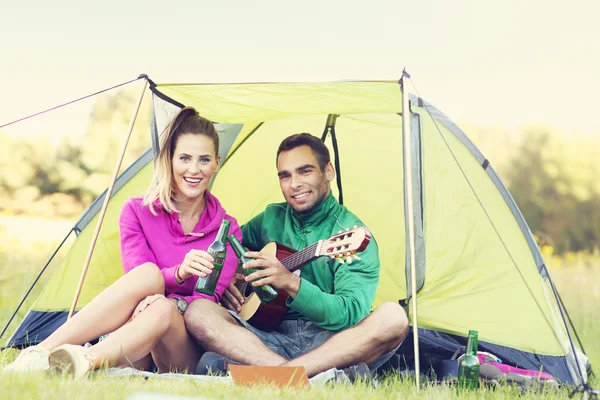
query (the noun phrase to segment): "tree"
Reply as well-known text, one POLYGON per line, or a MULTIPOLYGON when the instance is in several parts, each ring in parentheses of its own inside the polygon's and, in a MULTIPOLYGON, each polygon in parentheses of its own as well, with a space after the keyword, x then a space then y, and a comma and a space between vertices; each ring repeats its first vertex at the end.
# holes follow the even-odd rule
MULTIPOLYGON (((506 173, 508 188, 533 232, 540 232, 541 236, 550 237, 558 254, 570 251, 593 250, 597 245, 600 238, 597 227, 589 226, 590 221, 589 216, 598 214, 600 204, 596 201, 597 197, 578 198, 576 188, 582 185, 569 167, 572 163, 564 154, 565 143, 559 140, 546 128, 530 128, 524 135, 522 142, 516 150, 506 173)), ((579 190, 580 193, 595 193, 593 188, 590 192, 579 190)))
MULTIPOLYGON (((12 139, 0 132, 0 210, 11 210, 15 212, 30 212, 48 214, 77 215, 91 203, 108 185, 123 144, 130 117, 137 99, 137 90, 125 89, 99 96, 93 107, 86 132, 79 143, 74 143, 65 137, 55 149, 47 138, 22 138, 12 139)), ((122 169, 128 166, 152 145, 149 132, 151 114, 151 103, 150 96, 146 96, 136 120, 130 143, 123 161, 122 169)))
MULTIPOLYGON (((79 151, 79 163, 86 176, 81 187, 82 195, 93 198, 97 197, 108 185, 124 141, 127 128, 137 99, 136 95, 137 91, 125 89, 111 94, 107 94, 99 98, 92 110, 87 129, 82 141, 79 151)), ((121 169, 127 167, 151 146, 150 130, 151 112, 151 105, 150 96, 146 96, 137 118, 121 169)))

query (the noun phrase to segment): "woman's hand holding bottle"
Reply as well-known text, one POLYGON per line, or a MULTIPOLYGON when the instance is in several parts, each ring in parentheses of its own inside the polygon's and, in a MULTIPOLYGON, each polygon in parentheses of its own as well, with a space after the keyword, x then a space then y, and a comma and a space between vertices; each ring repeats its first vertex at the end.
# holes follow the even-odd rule
POLYGON ((201 277, 205 277, 212 272, 214 259, 210 254, 203 250, 190 250, 186 255, 183 261, 176 270, 176 277, 179 282, 184 281, 195 275, 201 277))

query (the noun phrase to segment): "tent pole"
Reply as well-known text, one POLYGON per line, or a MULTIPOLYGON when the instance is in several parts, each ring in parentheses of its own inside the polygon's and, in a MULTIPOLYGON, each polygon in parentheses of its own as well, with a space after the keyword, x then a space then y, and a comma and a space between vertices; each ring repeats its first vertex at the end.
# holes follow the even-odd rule
POLYGON ((402 112, 403 154, 405 167, 406 201, 409 251, 409 261, 411 281, 411 292, 412 314, 415 368, 416 387, 418 392, 420 389, 420 367, 419 350, 418 329, 417 306, 416 279, 415 254, 415 239, 413 211, 412 174, 410 116, 410 111, 409 96, 407 88, 406 81, 410 76, 404 68, 400 82, 402 90, 402 112))
POLYGON ((68 316, 69 320, 73 316, 81 291, 93 253, 108 205, 110 199, 112 195, 113 189, 122 163, 138 112, 140 108, 144 94, 148 84, 148 80, 144 80, 144 84, 130 121, 127 135, 125 139, 121 153, 114 170, 109 186, 107 190, 102 208, 100 212, 97 224, 80 277, 68 316))

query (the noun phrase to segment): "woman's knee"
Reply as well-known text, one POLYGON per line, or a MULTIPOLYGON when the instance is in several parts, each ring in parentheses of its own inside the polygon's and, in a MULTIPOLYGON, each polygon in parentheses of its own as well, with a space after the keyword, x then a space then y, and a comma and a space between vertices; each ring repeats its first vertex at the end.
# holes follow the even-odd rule
POLYGON ((162 273, 156 264, 148 262, 136 267, 127 274, 131 274, 136 283, 136 286, 149 294, 154 293, 160 294, 164 293, 165 287, 164 279, 162 273))
POLYGON ((152 319, 166 332, 172 324, 173 319, 178 313, 174 305, 169 299, 163 297, 156 300, 146 307, 140 314, 145 313, 152 313, 152 319))

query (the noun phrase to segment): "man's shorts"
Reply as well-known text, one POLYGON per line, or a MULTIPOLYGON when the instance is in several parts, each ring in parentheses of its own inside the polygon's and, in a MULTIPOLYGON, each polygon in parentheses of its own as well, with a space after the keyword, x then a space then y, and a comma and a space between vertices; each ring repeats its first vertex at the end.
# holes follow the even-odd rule
MULTIPOLYGON (((319 346, 340 331, 331 331, 320 327, 310 321, 302 320, 284 320, 278 328, 271 332, 267 332, 254 327, 244 320, 236 313, 230 310, 227 310, 239 324, 245 327, 258 336, 267 347, 281 356, 289 360, 302 355, 310 351, 319 346)), ((391 358, 397 348, 383 355, 369 366, 370 370, 373 372, 391 358)))

